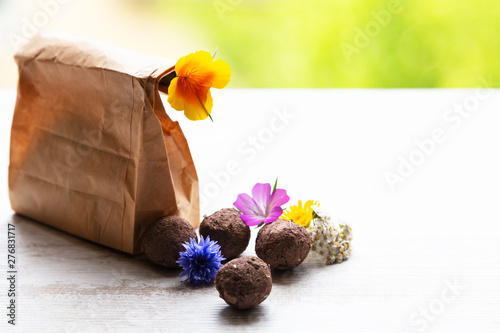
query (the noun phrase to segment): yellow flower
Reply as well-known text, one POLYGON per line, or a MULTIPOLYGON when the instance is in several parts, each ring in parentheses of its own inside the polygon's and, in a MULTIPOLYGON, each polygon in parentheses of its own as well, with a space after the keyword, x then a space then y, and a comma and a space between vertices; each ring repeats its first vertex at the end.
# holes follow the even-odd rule
POLYGON ((304 206, 302 206, 302 202, 299 200, 297 206, 291 206, 283 212, 281 218, 287 220, 292 221, 307 228, 313 219, 313 214, 314 210, 313 210, 312 206, 320 206, 316 201, 310 200, 305 202, 304 206))
POLYGON ((231 72, 229 65, 225 62, 221 60, 214 61, 211 55, 205 51, 197 51, 181 58, 177 62, 175 66, 176 77, 170 82, 168 90, 168 101, 174 110, 184 111, 185 116, 191 120, 202 120, 207 118, 211 113, 213 102, 210 92, 211 87, 222 89, 230 82, 231 72))

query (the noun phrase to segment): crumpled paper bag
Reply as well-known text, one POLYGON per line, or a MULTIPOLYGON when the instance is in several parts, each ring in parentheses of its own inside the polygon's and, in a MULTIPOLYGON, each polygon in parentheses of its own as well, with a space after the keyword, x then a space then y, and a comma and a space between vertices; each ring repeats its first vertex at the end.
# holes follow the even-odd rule
POLYGON ((187 142, 179 125, 167 116, 158 91, 167 92, 176 62, 119 49, 99 42, 83 40, 53 32, 43 32, 35 37, 14 56, 19 68, 19 82, 11 135, 9 178, 9 190, 12 209, 18 213, 69 233, 106 246, 133 254, 141 252, 139 239, 149 224, 162 215, 178 215, 188 220, 195 228, 199 223, 199 195, 197 175, 187 142))

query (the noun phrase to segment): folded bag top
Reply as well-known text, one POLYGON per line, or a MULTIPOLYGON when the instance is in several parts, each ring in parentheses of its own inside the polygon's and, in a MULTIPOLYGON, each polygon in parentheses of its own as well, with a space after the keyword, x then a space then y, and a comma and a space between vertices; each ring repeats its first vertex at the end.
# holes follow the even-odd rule
POLYGON ((155 219, 164 215, 177 215, 187 219, 195 228, 199 223, 199 200, 198 179, 186 139, 177 122, 173 122, 164 110, 159 91, 167 92, 169 81, 173 76, 175 61, 145 55, 113 47, 102 43, 80 39, 52 32, 43 32, 36 36, 15 55, 19 70, 19 83, 11 134, 9 177, 9 191, 12 208, 16 212, 56 228, 97 243, 132 254, 141 252, 139 239, 149 224, 155 219))

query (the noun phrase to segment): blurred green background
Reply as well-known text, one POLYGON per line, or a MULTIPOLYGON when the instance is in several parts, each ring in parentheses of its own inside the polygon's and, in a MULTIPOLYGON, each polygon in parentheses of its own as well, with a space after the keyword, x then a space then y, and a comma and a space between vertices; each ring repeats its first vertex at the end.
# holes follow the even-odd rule
POLYGON ((434 0, 395 1, 375 0, 294 1, 288 0, 245 1, 241 0, 201 1, 185 0, 181 2, 167 1, 157 1, 159 13, 173 13, 191 22, 204 38, 213 42, 231 65, 234 73, 233 87, 309 87, 313 88, 336 87, 472 87, 479 85, 478 76, 492 81, 500 80, 500 0, 476 1, 434 0), (398 8, 392 14, 390 8, 398 8), (384 16, 384 11, 389 12, 389 16, 384 16))
MULTIPOLYGON (((382 88, 419 87, 475 87, 480 85, 480 78, 487 80, 491 86, 500 86, 500 0, 463 1, 443 0, 416 0, 410 1, 376 0, 313 0, 305 1, 283 0, 85 0, 63 0, 44 28, 53 28, 84 37, 98 39, 130 49, 175 59, 190 52, 202 49, 212 52, 218 46, 218 57, 228 62, 232 68, 233 76, 229 87, 298 87, 317 88, 340 87, 382 88)), ((6 37, 10 33, 22 33, 24 18, 31 19, 43 9, 41 2, 61 0, 0 0, 0 26, 4 31, 3 44, 0 44, 0 71, 0 87, 13 87, 15 83, 15 65, 12 60, 13 51, 6 37)))

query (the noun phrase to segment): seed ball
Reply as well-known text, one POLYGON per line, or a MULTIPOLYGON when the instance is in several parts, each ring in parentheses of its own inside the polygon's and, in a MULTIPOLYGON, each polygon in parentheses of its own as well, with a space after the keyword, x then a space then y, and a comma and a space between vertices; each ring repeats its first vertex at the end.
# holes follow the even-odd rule
POLYGON ((221 254, 227 259, 233 259, 243 252, 247 248, 250 238, 250 228, 244 223, 236 209, 232 208, 224 208, 204 218, 200 225, 199 229, 200 235, 205 237, 210 236, 210 240, 216 240, 221 247, 221 254))
POLYGON ((177 216, 165 216, 156 220, 150 224, 141 239, 143 246, 145 256, 152 262, 170 268, 178 268, 179 266, 176 262, 180 257, 179 253, 186 249, 181 245, 185 242, 189 242, 191 238, 197 239, 195 231, 191 224, 186 220, 177 216))
POLYGON ((247 309, 256 306, 264 301, 270 294, 272 287, 272 280, 270 268, 264 261, 254 256, 249 256, 234 259, 225 264, 216 274, 215 285, 220 297, 229 305, 237 309, 247 309))
POLYGON ((306 229, 302 226, 293 222, 279 219, 262 227, 259 231, 257 236, 255 249, 257 256, 266 262, 272 268, 280 270, 286 270, 300 265, 307 256, 311 247, 311 239, 306 229))

